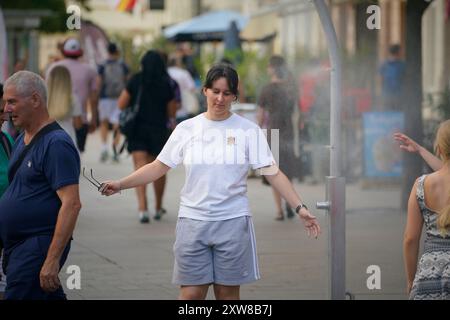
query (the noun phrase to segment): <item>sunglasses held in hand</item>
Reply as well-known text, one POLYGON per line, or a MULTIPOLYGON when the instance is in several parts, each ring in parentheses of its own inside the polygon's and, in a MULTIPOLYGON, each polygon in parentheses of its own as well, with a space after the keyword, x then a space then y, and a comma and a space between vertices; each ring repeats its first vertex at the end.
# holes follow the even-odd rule
POLYGON ((93 171, 94 170, 90 169, 90 177, 88 177, 85 173, 85 167, 83 167, 82 172, 83 177, 86 179, 97 188, 97 189, 99 192, 103 185, 103 183, 101 183, 96 179, 95 179, 93 175, 93 171))

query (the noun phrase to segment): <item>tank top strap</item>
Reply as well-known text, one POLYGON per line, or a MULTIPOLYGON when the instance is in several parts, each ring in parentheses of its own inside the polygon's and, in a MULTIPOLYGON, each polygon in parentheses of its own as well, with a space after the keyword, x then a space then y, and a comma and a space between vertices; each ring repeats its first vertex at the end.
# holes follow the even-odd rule
POLYGON ((416 193, 416 198, 418 202, 421 212, 424 212, 425 207, 424 190, 424 181, 427 175, 422 175, 422 176, 418 178, 418 181, 416 193))

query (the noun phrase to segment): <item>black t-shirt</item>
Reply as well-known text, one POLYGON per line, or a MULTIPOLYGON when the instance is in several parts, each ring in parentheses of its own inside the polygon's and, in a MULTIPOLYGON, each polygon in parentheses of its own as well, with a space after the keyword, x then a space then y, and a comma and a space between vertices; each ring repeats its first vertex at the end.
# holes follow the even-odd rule
MULTIPOLYGON (((169 82, 168 79, 160 79, 162 80, 150 88, 146 86, 142 88, 137 121, 137 130, 144 130, 148 128, 157 128, 166 129, 168 120, 167 113, 167 105, 174 98, 174 94, 169 82)), ((126 87, 127 90, 131 97, 129 107, 133 106, 136 102, 139 89, 142 85, 142 74, 140 71, 130 79, 126 87)))

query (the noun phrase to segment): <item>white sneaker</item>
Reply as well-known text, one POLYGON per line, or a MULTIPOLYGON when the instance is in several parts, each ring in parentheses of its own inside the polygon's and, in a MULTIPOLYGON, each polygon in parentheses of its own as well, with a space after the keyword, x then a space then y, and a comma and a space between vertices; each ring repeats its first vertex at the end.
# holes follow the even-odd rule
POLYGON ((154 214, 154 219, 156 220, 160 220, 163 214, 165 214, 167 211, 163 208, 159 209, 161 210, 156 211, 155 216, 154 214))
POLYGON ((101 163, 105 163, 109 158, 109 156, 108 151, 103 151, 101 152, 100 161, 101 163))
POLYGON ((150 219, 148 211, 140 211, 139 214, 139 219, 140 223, 150 223, 150 219))

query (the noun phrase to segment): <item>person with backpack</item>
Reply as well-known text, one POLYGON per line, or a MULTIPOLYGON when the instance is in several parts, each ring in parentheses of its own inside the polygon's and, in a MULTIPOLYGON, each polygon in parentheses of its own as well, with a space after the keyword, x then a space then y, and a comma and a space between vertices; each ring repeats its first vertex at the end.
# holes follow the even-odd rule
MULTIPOLYGON (((2 98, 3 94, 3 86, 4 85, 0 84, 0 198, 6 189, 8 185, 8 177, 7 173, 9 161, 11 154, 12 150, 13 140, 6 132, 1 131, 1 128, 4 122, 7 121, 7 116, 4 112, 4 102, 2 98)), ((2 300, 4 291, 6 284, 5 280, 5 276, 2 269, 2 245, 0 240, 0 300, 2 300)))
POLYGON ((406 65, 405 67, 405 62, 400 59, 400 45, 392 45, 389 49, 389 57, 380 67, 379 71, 381 78, 382 110, 389 111, 402 111, 402 98, 406 65))
MULTIPOLYGON (((100 131, 102 143, 100 161, 105 162, 108 160, 109 156, 107 141, 108 139, 109 125, 112 125, 114 134, 113 141, 113 147, 116 149, 120 139, 119 130, 118 131, 120 110, 118 106, 118 98, 125 87, 129 73, 129 68, 120 58, 120 53, 115 43, 110 43, 107 48, 109 56, 107 60, 98 68, 98 88, 101 88, 100 95, 99 108, 100 131)), ((114 152, 112 160, 118 163, 118 155, 114 152)))

